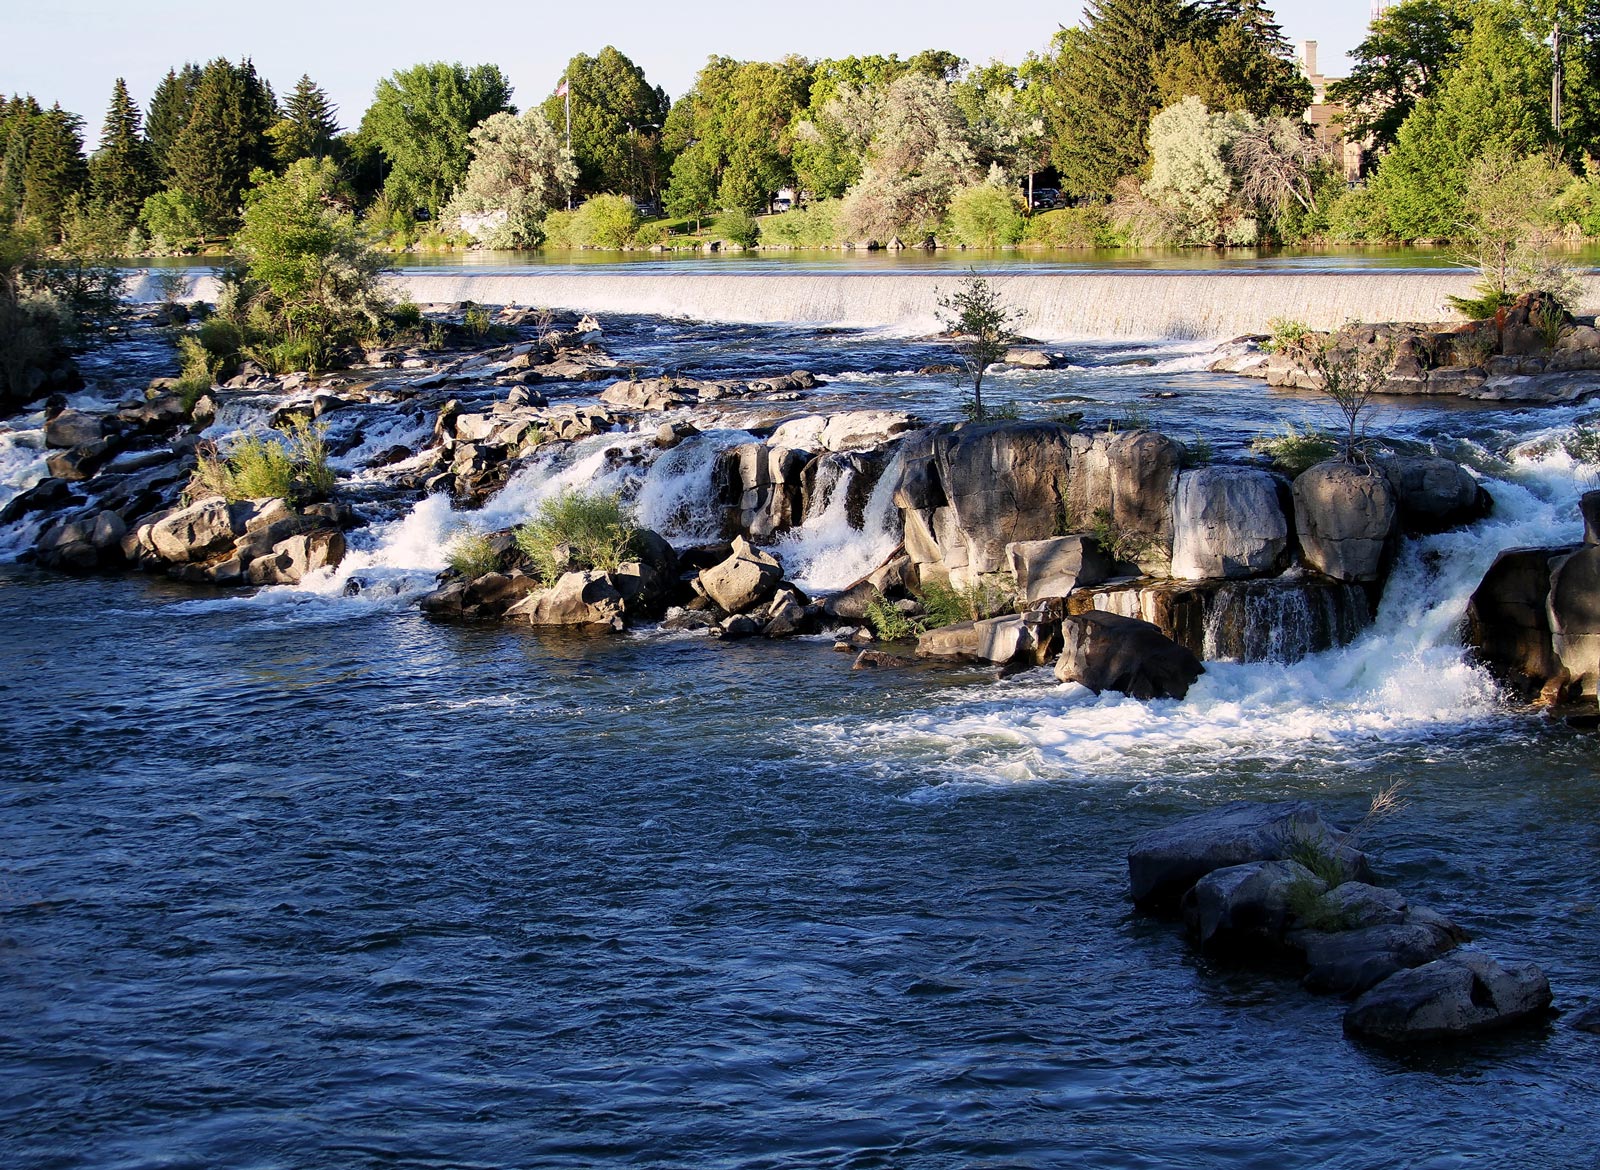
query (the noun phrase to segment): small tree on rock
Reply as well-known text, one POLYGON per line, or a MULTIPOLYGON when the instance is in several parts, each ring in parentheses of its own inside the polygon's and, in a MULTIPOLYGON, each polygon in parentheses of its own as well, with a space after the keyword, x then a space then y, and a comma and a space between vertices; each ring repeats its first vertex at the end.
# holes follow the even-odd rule
POLYGON ((1312 364, 1321 379, 1321 392, 1333 401, 1343 421, 1343 433, 1338 436, 1341 458, 1348 463, 1364 462, 1367 449, 1366 426, 1374 398, 1381 392, 1394 363, 1394 348, 1392 344, 1379 343, 1371 346, 1361 346, 1357 340, 1341 344, 1336 334, 1313 352, 1312 364))
POLYGON ((998 289, 988 280, 971 271, 954 292, 938 295, 939 319, 946 329, 958 336, 955 348, 972 383, 973 399, 967 412, 976 421, 983 421, 986 415, 981 394, 982 381, 989 366, 1003 359, 1014 336, 1011 328, 1020 316, 1019 311, 1005 303, 998 289))

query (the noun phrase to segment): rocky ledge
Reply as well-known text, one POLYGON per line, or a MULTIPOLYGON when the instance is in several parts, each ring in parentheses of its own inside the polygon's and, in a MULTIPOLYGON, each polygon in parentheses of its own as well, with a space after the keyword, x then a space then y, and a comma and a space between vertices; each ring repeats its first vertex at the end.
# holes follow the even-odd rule
POLYGON ((1466 946, 1468 933, 1442 915, 1376 883, 1372 865, 1356 834, 1331 824, 1308 802, 1257 804, 1239 802, 1186 819, 1142 837, 1127 854, 1133 902, 1142 912, 1180 914, 1190 937, 1204 953, 1221 961, 1298 966, 1307 989, 1348 998, 1343 1027, 1353 1037, 1390 1045, 1458 1039, 1548 1017, 1553 999, 1547 978, 1533 963, 1503 961, 1466 946))
POLYGON ((1600 331, 1593 317, 1576 318, 1543 294, 1528 294, 1494 318, 1451 326, 1397 323, 1352 325, 1331 334, 1309 334, 1272 345, 1266 337, 1239 338, 1212 366, 1213 370, 1260 378, 1272 386, 1320 390, 1324 381, 1313 357, 1325 345, 1335 356, 1381 363, 1383 375, 1376 392, 1391 395, 1448 395, 1477 400, 1542 404, 1579 402, 1600 392, 1600 331))

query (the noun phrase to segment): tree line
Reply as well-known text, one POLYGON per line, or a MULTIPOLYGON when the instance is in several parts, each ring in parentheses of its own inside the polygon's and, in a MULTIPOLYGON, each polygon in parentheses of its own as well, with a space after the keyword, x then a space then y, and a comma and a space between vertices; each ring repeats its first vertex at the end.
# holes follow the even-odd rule
POLYGON ((383 79, 356 125, 345 128, 323 89, 304 75, 281 100, 249 60, 184 64, 166 74, 142 111, 118 79, 95 151, 86 152, 82 118, 28 96, 0 99, 0 224, 25 227, 52 245, 187 250, 225 243, 238 230, 253 187, 304 159, 331 164, 329 198, 359 215, 368 235, 395 247, 471 241, 514 248, 550 241, 644 243, 661 236, 636 215, 640 204, 695 222, 718 216, 748 239, 750 215, 771 211, 777 191, 791 189, 810 209, 762 221, 770 242, 1018 242, 1225 244, 1328 238, 1453 238, 1471 218, 1472 169, 1485 157, 1541 158, 1566 176, 1550 207, 1586 232, 1600 227, 1587 161, 1600 147, 1600 0, 1407 0, 1373 23, 1350 76, 1330 94, 1349 109, 1347 133, 1367 146, 1366 181, 1350 190, 1341 163, 1315 140, 1302 118, 1313 95, 1271 10, 1258 0, 1090 0, 1082 20, 1018 62, 972 66, 950 50, 819 60, 740 61, 713 56, 675 102, 615 47, 573 57, 563 76, 569 91, 518 112, 509 78, 494 64, 420 63, 383 79), (1020 192, 1043 174, 1073 209, 1030 221, 1020 192))

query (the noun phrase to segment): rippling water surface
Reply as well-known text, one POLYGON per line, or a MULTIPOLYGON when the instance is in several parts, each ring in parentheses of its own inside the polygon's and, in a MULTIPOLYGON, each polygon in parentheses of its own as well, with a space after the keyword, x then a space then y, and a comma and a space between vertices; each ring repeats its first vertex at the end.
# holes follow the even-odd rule
MULTIPOLYGON (((1465 599, 1497 547, 1572 539, 1576 486, 1570 471, 1511 450, 1528 433, 1569 425, 1581 412, 1456 409, 1386 407, 1385 431, 1471 457, 1501 504, 1489 525, 1407 546, 1373 631, 1354 646, 1292 667, 1216 663, 1183 704, 1097 699, 1038 670, 1002 681, 983 671, 857 672, 823 640, 723 644, 650 632, 594 639, 433 625, 413 609, 407 588, 344 599, 341 580, 241 597, 139 578, 74 579, 0 567, 0 1068, 0 1142, 6 1167, 1156 1167, 1595 1166, 1600 1124, 1593 1088, 1600 1041, 1562 1020, 1462 1048, 1399 1054, 1358 1047, 1340 1034, 1341 1003, 1302 992, 1291 975, 1219 969, 1193 955, 1173 925, 1132 916, 1123 855, 1137 834, 1228 799, 1312 798, 1338 818, 1357 819, 1375 789, 1404 777, 1413 803, 1370 841, 1394 885, 1461 920, 1493 953, 1542 963, 1565 1010, 1600 1004, 1596 741, 1510 706, 1462 656, 1454 632, 1465 599)), ((619 322, 613 348, 623 360, 732 374, 805 363, 836 379, 808 408, 914 403, 936 417, 956 411, 950 383, 911 374, 926 352, 900 338, 619 322)), ((1093 416, 1137 407, 1223 448, 1285 418, 1313 418, 1317 402, 1210 375, 1190 352, 1088 349, 1066 370, 999 381, 1033 413, 1075 394, 1093 416)), ((353 560, 426 582, 438 563, 441 499, 356 534, 353 560)), ((505 523, 589 455, 514 483, 485 510, 505 523)), ((23 428, 5 465, 17 482, 39 469, 23 428)))

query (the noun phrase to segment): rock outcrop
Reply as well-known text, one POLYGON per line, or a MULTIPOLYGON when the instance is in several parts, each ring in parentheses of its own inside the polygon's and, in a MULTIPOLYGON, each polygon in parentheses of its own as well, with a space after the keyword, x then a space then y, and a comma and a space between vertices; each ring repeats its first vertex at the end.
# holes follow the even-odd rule
POLYGON ((1241 467, 1213 466, 1183 473, 1179 478, 1173 512, 1174 543, 1171 572, 1174 578, 1190 579, 1254 577, 1273 574, 1282 567, 1289 546, 1290 528, 1280 501, 1279 481, 1267 472, 1241 467))
POLYGON ((1378 582, 1381 578, 1391 551, 1398 513, 1395 490, 1387 477, 1356 464, 1330 461, 1315 465, 1295 479, 1293 489, 1296 527, 1307 566, 1336 580, 1355 582, 1378 582))
POLYGON ((1054 671, 1060 681, 1079 683, 1097 694, 1109 689, 1142 700, 1183 698, 1205 669, 1193 654, 1170 639, 1151 623, 1099 611, 1067 616, 1062 623, 1063 650, 1054 671))

